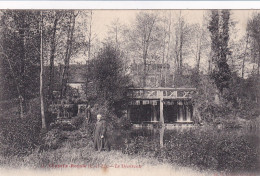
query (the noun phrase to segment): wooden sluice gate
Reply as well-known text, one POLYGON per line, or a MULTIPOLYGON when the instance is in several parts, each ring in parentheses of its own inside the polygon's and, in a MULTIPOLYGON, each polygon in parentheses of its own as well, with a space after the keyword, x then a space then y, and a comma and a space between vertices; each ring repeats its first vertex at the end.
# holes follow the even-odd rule
POLYGON ((127 112, 130 119, 132 123, 136 126, 140 125, 143 126, 154 126, 160 122, 163 124, 171 124, 175 125, 188 124, 194 123, 192 119, 193 115, 192 95, 196 89, 194 88, 132 88, 134 89, 129 89, 128 96, 131 100, 128 106, 127 112))

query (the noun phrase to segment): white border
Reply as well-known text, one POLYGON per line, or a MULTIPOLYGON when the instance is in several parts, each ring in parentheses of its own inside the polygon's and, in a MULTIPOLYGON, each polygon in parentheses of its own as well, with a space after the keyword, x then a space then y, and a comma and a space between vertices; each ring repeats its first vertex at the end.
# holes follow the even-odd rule
POLYGON ((260 2, 254 1, 0 1, 0 9, 260 9, 260 2))

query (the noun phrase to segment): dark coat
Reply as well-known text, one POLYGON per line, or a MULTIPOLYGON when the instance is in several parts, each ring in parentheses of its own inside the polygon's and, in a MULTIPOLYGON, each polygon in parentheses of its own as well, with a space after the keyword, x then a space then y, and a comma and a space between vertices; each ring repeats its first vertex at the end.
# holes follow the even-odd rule
POLYGON ((104 150, 110 151, 110 145, 108 141, 107 129, 107 125, 105 120, 103 119, 99 120, 101 121, 97 121, 94 131, 94 148, 99 151, 104 150), (103 136, 103 138, 100 137, 103 136))

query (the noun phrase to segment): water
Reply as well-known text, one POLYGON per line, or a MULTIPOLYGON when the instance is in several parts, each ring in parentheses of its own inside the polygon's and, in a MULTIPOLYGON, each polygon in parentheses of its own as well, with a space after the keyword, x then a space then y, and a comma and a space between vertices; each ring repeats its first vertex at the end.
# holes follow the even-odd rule
POLYGON ((166 159, 170 162, 180 164, 186 166, 195 166, 204 169, 238 171, 260 171, 259 167, 260 167, 259 157, 260 151, 260 136, 259 130, 242 128, 240 129, 220 129, 212 127, 179 126, 175 126, 170 129, 162 128, 157 128, 133 129, 125 131, 115 131, 112 138, 112 148, 116 150, 120 150, 128 154, 151 155, 158 159, 166 159))

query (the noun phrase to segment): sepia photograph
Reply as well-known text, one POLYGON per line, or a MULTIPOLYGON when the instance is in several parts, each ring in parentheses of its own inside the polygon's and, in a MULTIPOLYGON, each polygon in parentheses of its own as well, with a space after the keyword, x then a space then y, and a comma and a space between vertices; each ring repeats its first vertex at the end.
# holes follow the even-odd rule
POLYGON ((96 175, 136 175, 211 176, 260 176, 260 10, 223 9, 91 9, 83 9, 0 9, 0 174, 7 175, 96 175))

